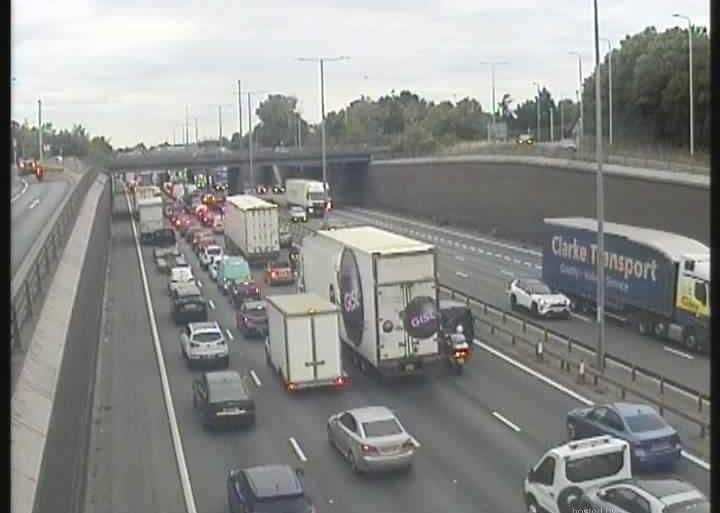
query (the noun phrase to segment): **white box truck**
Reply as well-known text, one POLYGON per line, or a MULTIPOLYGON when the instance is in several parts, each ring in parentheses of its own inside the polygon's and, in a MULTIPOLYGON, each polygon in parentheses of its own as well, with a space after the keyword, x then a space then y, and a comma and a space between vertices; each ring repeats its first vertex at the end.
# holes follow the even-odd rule
POLYGON ((376 369, 381 378, 392 376, 422 373, 440 360, 438 334, 439 325, 436 251, 434 246, 369 226, 361 226, 318 231, 303 238, 301 254, 303 290, 327 297, 340 307, 341 339, 349 358, 365 372, 372 368, 376 369))
POLYGON ((327 188, 323 182, 319 181, 303 179, 288 179, 286 182, 286 196, 288 206, 299 206, 305 209, 309 216, 322 217, 327 204, 327 188))
POLYGON ((145 243, 152 242, 155 238, 155 233, 163 229, 164 227, 163 202, 162 197, 152 196, 147 198, 142 198, 137 200, 138 217, 138 221, 140 232, 141 242, 145 243))
POLYGON ((266 297, 268 320, 268 336, 265 343, 266 358, 268 365, 278 373, 288 391, 317 387, 343 387, 349 383, 349 377, 343 372, 339 328, 339 310, 335 305, 315 294, 304 293, 266 297))
POLYGON ((224 228, 225 250, 228 255, 242 255, 249 263, 264 262, 277 258, 279 254, 279 233, 278 206, 249 195, 236 195, 226 198, 226 206, 224 222, 224 228))

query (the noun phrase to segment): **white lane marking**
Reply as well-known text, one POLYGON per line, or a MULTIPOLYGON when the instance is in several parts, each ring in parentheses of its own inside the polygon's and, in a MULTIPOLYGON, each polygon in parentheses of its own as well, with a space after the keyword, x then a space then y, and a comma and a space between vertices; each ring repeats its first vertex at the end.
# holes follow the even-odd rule
POLYGON ((518 265, 521 264, 521 261, 517 259, 513 259, 513 263, 518 264, 518 265))
POLYGON ((203 285, 201 281, 197 280, 196 281, 196 282, 199 288, 203 288, 203 285))
MULTIPOLYGON (((521 370, 561 392, 571 397, 588 406, 594 405, 594 402, 530 368, 477 339, 472 342, 477 346, 485 350, 491 354, 503 360, 509 364, 521 370)), ((710 471, 710 464, 694 455, 682 451, 682 456, 693 463, 707 471, 710 471)))
POLYGON ((229 339, 232 341, 234 340, 234 336, 233 336, 231 331, 229 329, 225 329, 226 333, 229 339))
POLYGON ((462 248, 467 250, 468 248, 466 244, 462 244, 462 248))
POLYGON ((415 437, 411 436, 410 435, 410 439, 413 444, 416 448, 420 448, 421 446, 421 445, 417 440, 415 437))
POLYGON ((496 253, 493 255, 498 258, 502 258, 503 256, 502 254, 496 253))
POLYGON ((537 263, 534 267, 539 270, 543 269, 542 268, 542 266, 541 265, 537 265, 537 263))
POLYGON ((37 199, 31 200, 33 201, 29 204, 28 208, 31 210, 38 206, 40 202, 40 200, 36 198, 37 199))
POLYGON ((525 265, 529 267, 532 267, 533 264, 529 262, 524 262, 525 265))
POLYGON ((290 436, 289 441, 296 455, 300 461, 304 463, 307 462, 307 459, 301 448, 295 438, 290 436))
MULTIPOLYGON (((197 513, 197 510, 192 490, 190 479, 179 429, 177 422, 173 401, 163 355, 148 282, 146 270, 144 264, 137 231, 134 220, 131 219, 131 226, 135 242, 137 256, 141 273, 146 305, 150 323, 155 353, 159 368, 166 411, 171 431, 171 435, 187 513, 197 513)), ((125 197, 129 211, 131 209, 129 197, 126 192, 125 197)))
POLYGON ((260 388, 262 384, 260 380, 254 370, 250 370, 250 375, 253 380, 258 388, 260 388))
POLYGON ((456 275, 464 279, 467 279, 468 277, 469 276, 465 273, 458 271, 456 271, 456 275))
POLYGON ((479 248, 477 250, 479 254, 485 254, 485 251, 483 249, 479 248))
POLYGON ((463 262, 465 261, 464 257, 458 255, 454 258, 456 258, 456 260, 463 262))
POLYGON ((513 275, 514 277, 514 273, 503 269, 500 270, 501 273, 512 277, 513 275))
POLYGON ((679 351, 667 346, 664 346, 664 350, 671 353, 686 359, 693 360, 694 356, 685 353, 681 351, 679 351))
POLYGON ((209 301, 208 299, 208 303, 210 307, 210 308, 214 310, 215 309, 215 305, 213 301, 210 299, 209 301))
POLYGON ((16 195, 11 198, 11 203, 13 203, 23 195, 27 190, 29 185, 27 181, 24 179, 20 180, 23 184, 23 185, 22 189, 16 195))
POLYGON ((588 323, 594 323, 595 321, 591 318, 581 315, 571 312, 570 315, 574 318, 582 321, 588 323))
POLYGON ((477 251, 477 248, 473 246, 470 246, 470 250, 473 251, 477 251))
POLYGON ((512 429, 517 432, 520 432, 521 430, 518 426, 510 421, 499 413, 493 410, 492 415, 496 418, 501 422, 512 429))

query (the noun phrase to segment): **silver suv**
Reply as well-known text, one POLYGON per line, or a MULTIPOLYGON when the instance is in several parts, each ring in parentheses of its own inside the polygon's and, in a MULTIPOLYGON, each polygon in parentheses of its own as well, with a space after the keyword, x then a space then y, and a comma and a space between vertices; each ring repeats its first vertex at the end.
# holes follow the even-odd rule
POLYGON ((227 368, 229 365, 229 349, 222 330, 217 322, 213 321, 211 322, 201 322, 189 323, 183 330, 180 337, 181 347, 181 351, 189 367, 191 367, 195 364, 218 365, 222 368, 227 368))

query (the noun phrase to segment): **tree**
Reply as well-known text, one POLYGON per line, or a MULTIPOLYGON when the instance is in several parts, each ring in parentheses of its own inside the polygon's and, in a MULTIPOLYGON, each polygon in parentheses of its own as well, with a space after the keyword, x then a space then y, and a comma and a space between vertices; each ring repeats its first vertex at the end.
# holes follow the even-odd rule
MULTIPOLYGON (((297 103, 297 99, 293 97, 281 95, 269 95, 267 99, 260 103, 256 112, 261 121, 259 125, 255 127, 253 134, 254 136, 259 133, 259 140, 261 145, 271 147, 283 145, 284 146, 291 146, 296 139, 295 132, 297 125, 297 119, 299 115, 296 111, 297 103)), ((305 128, 306 124, 300 127, 305 128)))

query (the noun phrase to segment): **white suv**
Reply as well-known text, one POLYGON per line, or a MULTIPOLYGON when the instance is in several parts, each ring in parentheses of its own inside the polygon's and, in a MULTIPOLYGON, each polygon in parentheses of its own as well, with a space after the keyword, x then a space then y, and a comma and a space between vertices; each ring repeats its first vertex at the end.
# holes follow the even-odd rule
POLYGON ((215 245, 211 244, 211 245, 206 246, 200 254, 199 258, 201 265, 204 269, 207 269, 214 259, 218 259, 222 258, 223 253, 223 249, 219 245, 215 245))
POLYGON ((570 318, 570 311, 571 303, 569 298, 563 294, 559 293, 553 293, 547 285, 538 279, 517 279, 510 282, 507 293, 509 294, 511 307, 514 311, 517 307, 522 307, 528 310, 536 316, 548 317, 553 316, 561 316, 566 318, 570 318))
POLYGON ((178 267, 172 267, 171 272, 170 280, 168 284, 168 291, 171 296, 177 286, 181 284, 191 283, 195 283, 195 279, 193 274, 191 268, 186 266, 182 266, 178 267))
POLYGON ((575 511, 581 497, 587 489, 614 481, 632 478, 630 448, 628 442, 609 436, 602 436, 571 442, 549 450, 529 472, 524 482, 525 503, 529 513, 570 513, 575 511))
POLYGON ((229 349, 222 331, 218 323, 214 322, 205 322, 189 323, 183 330, 181 336, 181 351, 189 366, 192 367, 193 363, 206 363, 211 364, 219 362, 220 366, 226 368, 229 366, 229 349))

